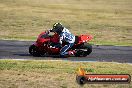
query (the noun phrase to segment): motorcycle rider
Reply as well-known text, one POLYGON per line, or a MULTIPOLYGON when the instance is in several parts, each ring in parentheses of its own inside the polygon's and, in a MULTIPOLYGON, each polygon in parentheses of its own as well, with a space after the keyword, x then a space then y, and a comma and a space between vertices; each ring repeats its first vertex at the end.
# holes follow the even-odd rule
POLYGON ((63 27, 64 26, 60 23, 56 23, 53 25, 53 29, 49 31, 57 33, 59 36, 60 37, 59 40, 60 45, 62 46, 63 41, 67 43, 64 47, 61 48, 60 53, 60 57, 63 57, 61 58, 65 57, 70 54, 73 54, 73 52, 69 51, 68 53, 67 50, 69 49, 73 46, 75 41, 75 37, 67 28, 63 27))

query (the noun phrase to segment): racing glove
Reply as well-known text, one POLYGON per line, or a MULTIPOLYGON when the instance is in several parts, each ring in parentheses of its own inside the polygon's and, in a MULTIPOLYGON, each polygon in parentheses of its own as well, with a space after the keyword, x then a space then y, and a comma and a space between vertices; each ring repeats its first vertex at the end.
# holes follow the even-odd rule
POLYGON ((52 32, 52 29, 50 29, 46 31, 46 34, 50 34, 48 33, 52 32))

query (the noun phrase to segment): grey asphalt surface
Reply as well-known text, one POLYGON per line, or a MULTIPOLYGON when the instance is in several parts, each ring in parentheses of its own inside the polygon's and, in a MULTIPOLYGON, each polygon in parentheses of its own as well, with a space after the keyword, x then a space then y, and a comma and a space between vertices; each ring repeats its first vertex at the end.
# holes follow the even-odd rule
POLYGON ((28 49, 31 44, 33 44, 33 41, 24 41, 8 40, 0 40, 0 59, 19 59, 21 60, 26 59, 31 60, 29 59, 34 60, 60 60, 77 61, 83 61, 81 62, 90 61, 88 62, 94 61, 105 62, 103 61, 109 62, 113 62, 128 63, 132 63, 132 47, 128 46, 105 46, 93 45, 93 52, 89 55, 86 57, 77 57, 61 58, 45 57, 35 57, 31 56, 28 52, 28 49))

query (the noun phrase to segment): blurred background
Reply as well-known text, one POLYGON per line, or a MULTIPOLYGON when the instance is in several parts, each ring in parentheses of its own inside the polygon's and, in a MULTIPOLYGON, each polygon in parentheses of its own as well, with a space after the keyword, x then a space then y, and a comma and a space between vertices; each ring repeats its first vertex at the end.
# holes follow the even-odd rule
POLYGON ((84 34, 88 34, 89 33, 94 36, 94 38, 91 42, 92 44, 109 45, 120 45, 131 46, 132 44, 132 1, 130 0, 0 0, 0 39, 19 40, 36 40, 37 36, 43 31, 50 29, 55 22, 60 22, 66 27, 70 29, 70 31, 76 35, 84 34))

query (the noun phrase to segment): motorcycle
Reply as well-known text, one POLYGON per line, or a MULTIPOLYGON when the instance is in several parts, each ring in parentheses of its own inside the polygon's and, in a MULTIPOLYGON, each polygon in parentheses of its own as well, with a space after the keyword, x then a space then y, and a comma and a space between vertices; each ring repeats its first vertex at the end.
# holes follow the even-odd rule
MULTIPOLYGON (((59 55, 61 47, 59 47, 55 46, 59 44, 59 35, 55 33, 51 34, 49 34, 45 31, 46 32, 42 32, 38 37, 36 42, 29 47, 29 53, 33 56, 42 56, 55 55, 59 55)), ((86 57, 88 55, 92 52, 92 45, 88 43, 87 42, 91 40, 93 37, 90 35, 82 35, 78 36, 75 36, 75 44, 67 51, 70 52, 74 51, 71 56, 73 55, 74 56, 79 57, 83 56, 81 57, 86 57)), ((63 46, 67 43, 65 42, 61 45, 63 46)))

